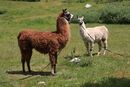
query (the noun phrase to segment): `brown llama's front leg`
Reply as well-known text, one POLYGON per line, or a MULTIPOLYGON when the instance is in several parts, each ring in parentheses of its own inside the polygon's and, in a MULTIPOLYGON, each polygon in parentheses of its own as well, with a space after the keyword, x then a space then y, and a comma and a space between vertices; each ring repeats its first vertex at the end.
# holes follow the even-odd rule
POLYGON ((25 72, 25 58, 22 56, 21 60, 22 64, 22 71, 25 72))
POLYGON ((49 53, 50 60, 51 64, 51 71, 52 75, 55 75, 56 73, 56 69, 57 57, 57 53, 51 54, 53 53, 49 53))
POLYGON ((24 51, 25 50, 20 49, 21 51, 21 57, 22 69, 23 73, 25 73, 25 67, 26 55, 24 51))
POLYGON ((31 72, 30 64, 30 60, 32 55, 32 50, 30 50, 26 53, 28 53, 26 58, 27 68, 28 66, 28 71, 31 72))

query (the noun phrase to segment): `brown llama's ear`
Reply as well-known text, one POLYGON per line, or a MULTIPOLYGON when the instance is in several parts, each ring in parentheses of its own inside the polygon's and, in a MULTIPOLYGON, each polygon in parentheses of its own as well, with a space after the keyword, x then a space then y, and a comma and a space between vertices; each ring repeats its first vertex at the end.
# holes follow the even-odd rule
POLYGON ((67 9, 62 9, 63 13, 67 11, 67 9))
POLYGON ((66 7, 65 12, 67 9, 66 7))

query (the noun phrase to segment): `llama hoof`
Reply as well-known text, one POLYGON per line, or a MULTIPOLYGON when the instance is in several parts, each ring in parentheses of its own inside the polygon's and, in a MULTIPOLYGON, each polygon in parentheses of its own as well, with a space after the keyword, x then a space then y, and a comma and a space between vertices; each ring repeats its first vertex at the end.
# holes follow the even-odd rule
POLYGON ((31 73, 33 71, 30 70, 27 72, 31 73))
POLYGON ((104 56, 106 54, 106 50, 103 54, 104 56))
POLYGON ((98 57, 100 54, 95 55, 98 57))
POLYGON ((51 73, 52 76, 56 76, 56 73, 51 73))
POLYGON ((100 52, 98 52, 97 55, 98 56, 102 53, 100 52))
POLYGON ((103 55, 107 54, 106 53, 106 50, 104 50, 103 55))
POLYGON ((90 55, 90 57, 93 57, 93 55, 90 55))
POLYGON ((24 73, 25 73, 25 70, 21 71, 24 73))
POLYGON ((51 72, 52 76, 56 76, 56 70, 54 73, 53 71, 51 72))

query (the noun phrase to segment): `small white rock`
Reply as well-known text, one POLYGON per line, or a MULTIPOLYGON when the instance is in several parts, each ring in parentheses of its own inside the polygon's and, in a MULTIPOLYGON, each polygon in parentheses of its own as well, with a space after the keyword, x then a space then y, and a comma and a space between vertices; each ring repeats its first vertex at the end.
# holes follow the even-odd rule
POLYGON ((127 64, 130 64, 130 62, 127 62, 127 64))
POLYGON ((39 85, 43 85, 41 84, 46 85, 44 81, 42 81, 38 82, 39 85))
POLYGON ((86 4, 85 7, 88 8, 92 7, 92 5, 90 4, 86 4))
POLYGON ((81 61, 82 60, 76 57, 71 60, 70 61, 70 62, 74 62, 77 63, 81 61))

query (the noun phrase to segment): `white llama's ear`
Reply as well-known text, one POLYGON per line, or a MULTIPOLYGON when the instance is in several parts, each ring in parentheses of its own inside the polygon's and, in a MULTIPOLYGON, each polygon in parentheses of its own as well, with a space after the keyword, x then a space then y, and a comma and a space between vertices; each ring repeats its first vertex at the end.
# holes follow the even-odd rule
POLYGON ((82 16, 82 19, 84 19, 84 16, 82 16))
POLYGON ((79 18, 78 14, 76 17, 79 18))

